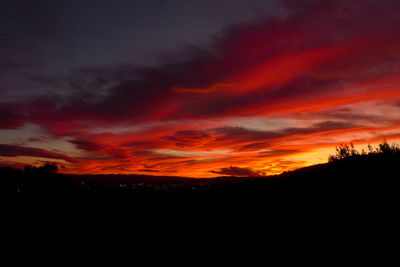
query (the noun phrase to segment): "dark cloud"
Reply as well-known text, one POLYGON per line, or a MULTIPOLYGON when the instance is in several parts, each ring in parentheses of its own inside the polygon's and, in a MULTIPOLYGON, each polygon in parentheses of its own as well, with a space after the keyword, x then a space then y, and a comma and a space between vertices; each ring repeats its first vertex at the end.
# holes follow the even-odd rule
POLYGON ((100 150, 104 149, 104 145, 99 144, 94 142, 82 140, 70 140, 69 142, 73 144, 78 148, 82 150, 84 150, 90 152, 100 151, 100 150))
POLYGON ((223 127, 219 128, 216 128, 211 130, 218 134, 224 134, 216 139, 218 141, 233 139, 237 140, 240 139, 248 141, 265 140, 277 138, 281 137, 283 134, 279 132, 269 131, 259 131, 253 130, 243 127, 223 127))
POLYGON ((124 147, 125 147, 131 148, 137 150, 135 153, 141 154, 139 153, 146 153, 142 151, 139 150, 144 149, 153 149, 163 147, 161 146, 165 145, 165 142, 161 142, 158 140, 153 140, 149 141, 139 141, 129 142, 122 145, 124 147))
MULTIPOLYGON (((224 151, 245 152, 259 158, 297 153, 278 149, 282 140, 296 141, 341 130, 359 129, 371 119, 380 124, 393 125, 398 122, 385 121, 349 111, 326 112, 333 107, 386 98, 394 95, 391 84, 397 83, 398 77, 390 77, 386 83, 379 80, 398 73, 400 69, 398 28, 400 1, 346 0, 293 0, 216 1, 206 0, 195 2, 181 1, 165 2, 162 9, 152 1, 115 1, 98 1, 94 4, 89 1, 7 1, 0 3, 0 35, 4 40, 0 49, 1 90, 0 129, 15 129, 27 123, 37 124, 57 137, 75 138, 71 142, 93 165, 86 167, 90 171, 110 160, 115 169, 124 171, 130 168, 115 163, 129 161, 133 164, 156 163, 158 168, 168 165, 192 164, 204 164, 213 160, 213 152, 224 151), (227 118, 231 122, 237 117, 266 117, 277 114, 296 119, 306 112, 318 111, 315 124, 268 131, 251 130, 241 118, 241 127, 224 127, 227 118), (247 20, 241 13, 243 4, 261 15, 247 20), (121 133, 113 130, 125 126, 145 127, 144 131, 121 133), (188 120, 192 125, 199 119, 212 123, 206 127, 182 125, 188 120), (169 126, 159 130, 147 126, 155 122, 165 123, 169 126), (207 158, 190 151, 212 152, 207 158), (112 132, 105 139, 99 131, 112 132), (103 160, 97 167, 95 159, 103 160), (373 94, 371 100, 364 92, 373 94), (226 19, 229 15, 240 19, 226 19), (97 138, 90 139, 94 131, 97 138), (224 23, 212 22, 225 19, 224 23), (256 7, 267 7, 268 11, 256 7)), ((214 173, 245 173, 251 169, 232 167, 214 171, 214 173)), ((15 153, 40 154, 17 147, 15 153)), ((241 153, 225 153, 227 160, 241 153)), ((225 166, 238 164, 227 161, 225 166)))
POLYGON ((70 140, 69 142, 73 144, 78 148, 80 149, 88 152, 100 154, 104 156, 109 156, 104 159, 109 159, 109 157, 116 159, 123 159, 127 157, 127 155, 125 151, 121 149, 113 147, 113 146, 105 144, 102 144, 90 141, 78 139, 74 139, 76 140, 70 140))
POLYGON ((279 150, 262 151, 258 152, 256 157, 262 157, 264 158, 266 156, 283 156, 293 154, 300 152, 301 152, 300 150, 288 149, 277 149, 279 150))
MULTIPOLYGON (((243 127, 227 127, 215 128, 209 131, 218 134, 224 134, 216 138, 216 141, 232 140, 243 141, 259 141, 263 140, 266 141, 284 137, 287 137, 302 134, 321 133, 329 131, 353 128, 357 127, 357 124, 348 123, 337 121, 323 121, 315 124, 309 127, 304 127, 286 128, 281 130, 273 131, 259 131, 250 129, 243 127)), ((247 147, 261 147, 266 145, 266 142, 257 142, 253 143, 247 147)))
POLYGON ((273 144, 270 142, 256 142, 254 143, 253 143, 241 146, 235 150, 239 151, 255 151, 264 149, 269 147, 273 144))
MULTIPOLYGON (((266 90, 258 90, 253 92, 249 92, 245 94, 233 95, 228 96, 219 94, 209 95, 200 95, 196 96, 197 101, 189 101, 183 104, 184 113, 180 116, 191 118, 228 117, 226 116, 253 116, 262 113, 267 115, 276 112, 276 108, 277 103, 289 103, 300 99, 304 100, 322 97, 330 92, 334 92, 344 86, 344 82, 333 79, 321 80, 303 77, 290 81, 287 85, 266 90)), ((290 107, 282 107, 280 111, 290 110, 290 107)))
MULTIPOLYGON (((297 114, 293 117, 298 118, 310 118, 319 119, 334 120, 338 120, 346 122, 349 124, 360 124, 360 125, 373 123, 380 124, 394 124, 394 121, 389 117, 384 114, 378 115, 380 114, 374 114, 375 110, 374 109, 368 110, 353 110, 349 108, 337 108, 330 110, 326 110, 319 112, 315 112, 311 113, 307 112, 297 114)), ((391 104, 388 105, 391 106, 391 104)))
MULTIPOLYGON (((336 90, 343 81, 336 79, 320 79, 304 76, 302 78, 294 77, 282 85, 266 90, 250 92, 244 95, 227 94, 219 91, 212 94, 191 93, 183 94, 174 92, 173 88, 195 88, 206 91, 213 85, 236 77, 251 69, 282 55, 290 55, 326 45, 340 44, 345 40, 361 35, 359 25, 345 16, 361 14, 358 19, 364 23, 363 33, 375 29, 375 24, 365 17, 374 14, 372 20, 379 25, 386 24, 395 25, 399 19, 389 22, 383 20, 385 12, 391 11, 387 6, 374 4, 370 1, 362 5, 349 4, 345 1, 303 1, 294 1, 298 4, 282 1, 283 5, 287 6, 290 16, 286 19, 274 17, 262 18, 256 22, 239 24, 228 28, 214 37, 213 43, 207 46, 201 45, 194 45, 176 54, 172 53, 168 58, 151 67, 141 67, 126 64, 97 67, 81 67, 66 79, 72 89, 69 96, 58 97, 35 100, 44 104, 39 108, 30 99, 26 101, 31 121, 44 125, 59 121, 74 125, 71 121, 85 121, 86 125, 99 123, 112 124, 123 122, 135 123, 162 120, 169 120, 258 114, 276 106, 277 103, 300 99, 312 99, 318 96, 322 97, 329 91, 336 90)), ((34 75, 30 78, 50 84, 55 82, 53 78, 34 75)), ((386 5, 396 5, 393 1, 386 5)))
POLYGON ((122 172, 128 171, 128 170, 130 166, 125 164, 116 164, 118 165, 114 165, 101 168, 102 170, 107 171, 111 170, 114 171, 124 171, 122 172))
POLYGON ((0 105, 0 129, 14 129, 23 126, 24 122, 24 116, 17 114, 11 111, 4 107, 1 107, 0 105))
POLYGON ((209 171, 213 173, 220 174, 234 176, 243 176, 248 177, 261 176, 265 176, 265 174, 264 172, 252 170, 251 168, 244 168, 229 166, 231 167, 226 168, 222 168, 219 170, 217 170, 209 171))
POLYGON ((41 85, 45 85, 53 87, 58 87, 60 81, 56 80, 58 79, 54 77, 49 77, 44 75, 38 74, 26 74, 26 78, 31 81, 37 84, 41 85))
POLYGON ((13 145, 0 144, 0 156, 11 157, 23 156, 40 157, 54 159, 59 159, 64 160, 71 163, 76 163, 79 161, 75 159, 63 154, 53 152, 43 149, 13 145))
MULTIPOLYGON (((202 149, 223 148, 228 147, 237 151, 254 151, 266 149, 275 145, 279 139, 288 138, 295 138, 306 135, 313 134, 317 135, 328 134, 333 131, 340 130, 357 129, 359 125, 348 122, 326 120, 316 123, 308 127, 302 127, 284 128, 280 130, 270 131, 263 131, 251 129, 244 127, 227 127, 229 126, 200 130, 192 130, 178 131, 171 135, 164 136, 154 140, 131 142, 123 145, 130 148, 142 150, 134 153, 142 153, 147 154, 152 152, 143 152, 147 149, 168 148, 193 148, 198 147, 202 149)), ((285 153, 285 151, 275 151, 277 153, 285 153)))
POLYGON ((207 131, 197 130, 188 130, 184 131, 179 131, 177 132, 173 135, 163 137, 162 139, 172 142, 178 147, 191 147, 198 146, 212 139, 211 135, 207 131))
POLYGON ((317 133, 315 134, 322 133, 337 130, 341 130, 355 128, 359 127, 357 124, 349 122, 333 121, 324 121, 316 123, 310 127, 298 128, 288 128, 282 131, 283 134, 287 136, 293 135, 304 134, 310 134, 317 133))
POLYGON ((29 67, 35 66, 35 64, 31 62, 27 62, 23 60, 8 59, 4 58, 0 63, 0 72, 1 70, 4 74, 5 73, 9 71, 19 70, 24 68, 29 67))

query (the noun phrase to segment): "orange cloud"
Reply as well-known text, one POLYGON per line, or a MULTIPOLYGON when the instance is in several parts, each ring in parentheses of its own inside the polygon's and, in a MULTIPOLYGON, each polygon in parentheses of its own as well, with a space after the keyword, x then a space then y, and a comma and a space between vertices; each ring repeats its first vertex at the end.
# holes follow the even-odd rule
POLYGON ((150 67, 112 66, 81 70, 73 77, 62 78, 60 82, 83 79, 85 84, 92 84, 107 89, 104 94, 96 94, 85 88, 67 88, 65 94, 41 95, 15 100, 0 100, 0 141, 9 139, 9 130, 21 131, 19 140, 1 145, 0 155, 8 162, 19 155, 27 157, 39 156, 66 161, 64 173, 130 173, 208 177, 235 173, 272 174, 327 160, 327 156, 339 143, 352 142, 362 145, 375 142, 384 137, 395 140, 400 138, 400 120, 395 119, 400 110, 400 38, 397 33, 400 23, 397 2, 381 5, 376 1, 341 1, 305 1, 300 9, 288 4, 288 18, 268 18, 229 27, 215 36, 207 47, 199 46, 170 60, 150 67), (35 124, 47 134, 44 138, 61 140, 65 143, 57 153, 51 142, 40 144, 47 149, 31 147, 23 124, 35 124), (273 118, 277 125, 270 124, 273 118))

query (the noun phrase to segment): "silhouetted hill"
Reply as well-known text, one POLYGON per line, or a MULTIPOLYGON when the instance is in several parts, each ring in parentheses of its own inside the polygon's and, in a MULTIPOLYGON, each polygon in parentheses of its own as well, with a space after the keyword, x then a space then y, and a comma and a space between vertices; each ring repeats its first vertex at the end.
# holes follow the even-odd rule
POLYGON ((109 200, 122 199, 126 205, 143 208, 152 207, 228 208, 249 208, 274 209, 283 207, 301 209, 309 207, 325 210, 331 208, 339 208, 349 212, 372 209, 388 209, 397 203, 399 184, 400 149, 395 146, 390 146, 385 142, 376 150, 370 149, 369 153, 356 151, 353 146, 342 146, 337 149, 337 154, 330 157, 328 163, 311 166, 274 176, 262 177, 224 177, 208 179, 199 179, 163 176, 125 175, 64 175, 56 173, 56 166, 48 164, 40 168, 26 167, 23 171, 11 168, 0 168, 3 192, 19 193, 19 195, 64 197, 76 199, 90 197, 101 201, 105 199, 109 200))
POLYGON ((215 183, 219 183, 225 181, 243 181, 249 178, 227 176, 223 177, 207 178, 194 178, 178 176, 163 176, 141 175, 130 175, 116 174, 94 175, 87 174, 85 175, 64 175, 69 178, 73 181, 78 182, 110 184, 136 183, 157 184, 187 184, 206 183, 210 184, 215 183))
POLYGON ((265 207, 281 206, 290 207, 316 207, 322 209, 330 207, 340 207, 348 211, 352 207, 355 212, 362 210, 378 208, 382 210, 393 208, 398 201, 399 180, 400 150, 397 146, 389 146, 385 141, 375 150, 371 149, 369 153, 356 151, 352 145, 339 147, 336 155, 331 156, 328 163, 306 167, 293 171, 283 173, 279 175, 265 178, 250 179, 239 184, 225 185, 219 189, 217 204, 223 206, 233 205, 250 207, 254 205, 265 207))

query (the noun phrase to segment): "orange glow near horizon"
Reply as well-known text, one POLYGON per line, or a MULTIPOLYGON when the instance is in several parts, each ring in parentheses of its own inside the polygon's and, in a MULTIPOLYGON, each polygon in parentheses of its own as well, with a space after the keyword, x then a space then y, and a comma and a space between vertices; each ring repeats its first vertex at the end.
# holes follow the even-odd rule
POLYGON ((208 43, 180 50, 181 54, 171 53, 171 59, 163 59, 150 66, 140 67, 125 64, 76 70, 63 77, 56 76, 46 79, 32 75, 30 79, 44 81, 60 89, 60 93, 46 92, 33 96, 0 98, 0 165, 42 164, 46 162, 56 162, 60 167, 60 172, 71 174, 132 174, 205 178, 235 174, 234 169, 243 169, 246 173, 256 175, 272 175, 302 167, 325 162, 339 144, 353 143, 360 150, 371 144, 375 146, 384 139, 397 143, 400 139, 400 40, 398 33, 400 18, 397 14, 387 19, 389 9, 376 10, 377 3, 363 4, 368 1, 342 1, 336 6, 321 1, 318 5, 306 5, 305 10, 285 4, 292 11, 279 18, 271 17, 228 27, 211 38, 208 43), (75 79, 83 83, 74 84, 75 79))

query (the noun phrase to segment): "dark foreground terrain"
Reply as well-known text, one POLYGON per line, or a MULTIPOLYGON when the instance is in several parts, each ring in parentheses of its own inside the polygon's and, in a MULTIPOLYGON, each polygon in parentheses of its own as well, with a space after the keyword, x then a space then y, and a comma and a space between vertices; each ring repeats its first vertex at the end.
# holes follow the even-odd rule
POLYGON ((0 169, 1 185, 2 194, 9 194, 19 199, 42 199, 50 203, 60 201, 64 203, 86 203, 90 202, 94 205, 101 203, 109 203, 117 201, 133 209, 162 208, 173 208, 177 207, 194 209, 199 208, 254 208, 273 209, 277 207, 298 208, 312 207, 322 209, 339 207, 347 210, 356 212, 360 210, 397 208, 399 181, 400 151, 397 147, 383 143, 376 149, 361 153, 357 151, 351 146, 342 146, 337 149, 337 154, 330 157, 329 163, 316 165, 281 174, 276 176, 260 177, 222 177, 210 179, 199 179, 175 177, 142 176, 138 175, 85 175, 77 176, 58 174, 56 166, 48 164, 40 168, 27 167, 23 170, 4 167, 0 169))

